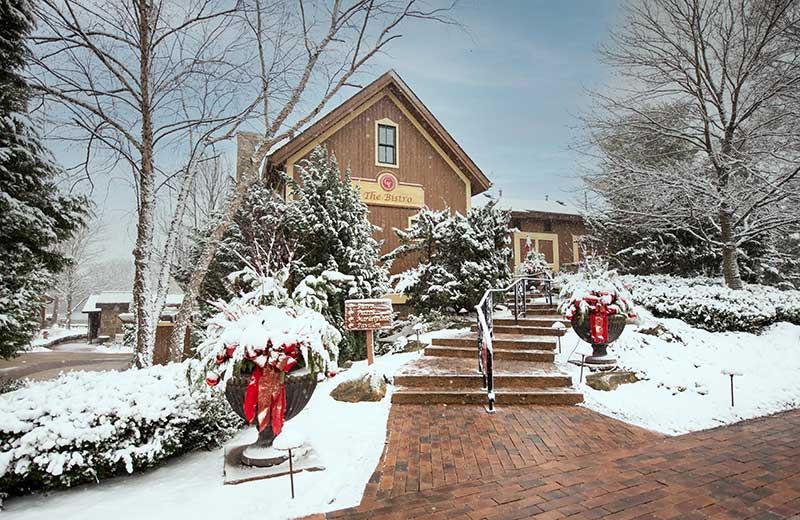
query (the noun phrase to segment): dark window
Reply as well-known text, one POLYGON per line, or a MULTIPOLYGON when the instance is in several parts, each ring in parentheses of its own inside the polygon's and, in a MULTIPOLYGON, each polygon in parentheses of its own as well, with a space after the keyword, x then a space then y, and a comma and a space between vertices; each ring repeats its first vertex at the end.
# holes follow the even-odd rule
POLYGON ((552 222, 548 220, 547 219, 544 223, 544 232, 552 232, 552 222))
POLYGON ((396 128, 392 126, 378 124, 378 162, 384 164, 397 165, 396 154, 396 128))

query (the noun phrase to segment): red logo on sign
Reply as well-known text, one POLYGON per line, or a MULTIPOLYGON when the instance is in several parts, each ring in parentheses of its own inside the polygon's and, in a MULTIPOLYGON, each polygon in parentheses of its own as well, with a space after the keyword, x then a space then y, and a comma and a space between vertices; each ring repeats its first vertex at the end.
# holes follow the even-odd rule
POLYGON ((393 174, 387 172, 382 174, 378 178, 378 182, 381 187, 384 191, 393 191, 397 186, 398 182, 396 178, 393 174))

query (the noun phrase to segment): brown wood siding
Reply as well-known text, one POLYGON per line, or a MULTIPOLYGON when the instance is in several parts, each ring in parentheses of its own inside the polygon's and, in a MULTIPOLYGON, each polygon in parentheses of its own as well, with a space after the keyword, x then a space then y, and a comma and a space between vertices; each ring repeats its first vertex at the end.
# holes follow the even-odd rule
POLYGON ((574 220, 560 220, 557 216, 551 219, 545 218, 526 218, 514 217, 512 221, 511 225, 522 232, 553 233, 558 235, 558 240, 559 264, 563 265, 576 262, 573 252, 573 235, 578 236, 587 234, 586 227, 582 221, 574 220))
MULTIPOLYGON (((381 172, 387 171, 395 175, 400 183, 410 183, 422 185, 424 189, 426 206, 437 211, 448 207, 453 211, 464 213, 468 210, 467 187, 465 183, 389 96, 384 96, 327 138, 323 143, 336 157, 341 169, 350 168, 352 177, 376 179, 381 172), (398 167, 376 165, 375 148, 375 121, 389 119, 397 125, 398 167)), ((394 249, 399 243, 393 228, 405 229, 411 216, 417 213, 418 209, 389 207, 370 205, 370 221, 382 229, 376 233, 376 239, 384 242, 380 253, 384 254, 394 249)), ((413 266, 414 262, 410 260, 395 262, 391 273, 401 272, 413 266)), ((297 165, 293 168, 297 176, 297 165)))

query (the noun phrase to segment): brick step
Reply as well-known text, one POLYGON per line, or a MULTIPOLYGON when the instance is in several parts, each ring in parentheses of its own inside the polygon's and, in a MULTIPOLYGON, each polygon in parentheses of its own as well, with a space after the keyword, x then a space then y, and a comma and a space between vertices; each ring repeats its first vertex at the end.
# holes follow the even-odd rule
MULTIPOLYGON (((472 390, 440 388, 420 389, 411 389, 403 387, 397 387, 392 395, 392 404, 487 404, 487 392, 481 389, 472 390)), ((500 405, 571 405, 581 403, 583 399, 583 394, 570 388, 545 388, 530 390, 524 390, 495 387, 495 404, 500 405)))
MULTIPOLYGON (((394 385, 408 389, 428 389, 432 388, 447 389, 481 389, 483 384, 483 377, 477 372, 476 367, 472 367, 472 373, 456 373, 448 374, 442 373, 421 375, 399 374, 394 377, 394 385)), ((494 383, 496 387, 519 389, 542 388, 562 388, 571 386, 572 381, 570 376, 556 372, 552 373, 543 372, 539 374, 511 374, 503 373, 494 375, 494 383)))
POLYGON ((539 317, 531 317, 519 318, 517 322, 512 318, 495 318, 493 322, 495 326, 512 326, 516 325, 523 326, 546 327, 551 327, 554 323, 559 322, 563 323, 567 327, 571 327, 571 322, 560 316, 553 316, 549 317, 545 316, 539 317))
MULTIPOLYGON (((495 333, 492 344, 495 349, 518 350, 554 350, 557 344, 555 340, 550 338, 534 337, 527 337, 517 334, 505 334, 495 333)), ((477 350, 477 333, 473 333, 465 336, 452 337, 448 338, 435 338, 431 341, 433 346, 454 347, 472 348, 477 350)))
MULTIPOLYGON (((499 360, 513 360, 537 362, 554 362, 554 353, 550 350, 511 350, 494 348, 494 359, 499 360)), ((477 357, 477 346, 466 347, 432 346, 425 348, 424 352, 426 356, 458 357, 462 358, 477 357)))
MULTIPOLYGON (((503 334, 515 334, 531 336, 562 336, 565 332, 562 330, 554 329, 549 326, 545 327, 518 326, 508 325, 496 325, 492 328, 494 333, 503 334)), ((473 325, 470 330, 477 333, 477 325, 473 325)))
POLYGON ((531 316, 550 315, 554 315, 559 314, 556 306, 544 308, 535 307, 527 306, 526 309, 526 313, 531 316))

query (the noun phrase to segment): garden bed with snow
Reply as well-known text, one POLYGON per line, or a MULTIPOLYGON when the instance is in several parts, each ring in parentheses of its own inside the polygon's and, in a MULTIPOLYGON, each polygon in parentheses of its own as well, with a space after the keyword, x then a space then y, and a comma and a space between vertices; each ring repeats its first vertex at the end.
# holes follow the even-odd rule
POLYGON ((87 326, 77 325, 71 328, 67 328, 55 326, 44 331, 40 331, 38 335, 31 342, 31 346, 30 350, 35 351, 41 351, 45 348, 49 348, 55 345, 66 342, 86 338, 88 330, 87 326), (47 331, 47 338, 45 338, 43 332, 47 331))
MULTIPOLYGON (((29 520, 73 517, 129 519, 182 517, 209 518, 232 518, 254 514, 263 519, 286 519, 353 506, 360 503, 365 487, 382 454, 386 438, 386 427, 391 398, 391 384, 385 397, 379 402, 346 403, 336 401, 328 395, 340 383, 361 377, 368 372, 390 376, 402 365, 421 354, 416 352, 378 357, 371 368, 364 361, 355 363, 351 368, 319 384, 306 408, 296 417, 286 422, 283 431, 305 438, 317 451, 326 469, 318 472, 306 472, 295 475, 296 500, 290 498, 288 476, 228 486, 222 484, 223 449, 194 453, 172 460, 150 471, 104 481, 97 485, 83 485, 70 490, 52 492, 46 497, 37 494, 7 500, 4 518, 29 520)), ((230 442, 254 441, 256 434, 255 428, 248 428, 230 442)))
MULTIPOLYGON (((800 326, 784 322, 773 324, 759 333, 739 332, 713 332, 696 328, 678 319, 655 319, 646 311, 639 310, 641 325, 628 325, 620 338, 609 347, 609 353, 618 359, 620 367, 635 373, 642 381, 622 385, 614 391, 595 390, 583 382, 577 386, 584 393, 585 406, 624 421, 667 434, 679 434, 718 426, 794 408, 800 407, 800 357, 797 352, 800 342, 800 326), (730 379, 725 370, 741 372, 734 380, 735 406, 730 403, 730 379), (658 322, 663 326, 654 336, 651 331, 658 322)), ((580 339, 570 330, 562 339, 562 351, 556 359, 561 368, 573 376, 573 382, 578 382, 580 368, 565 361, 581 357, 574 350, 580 339)))

